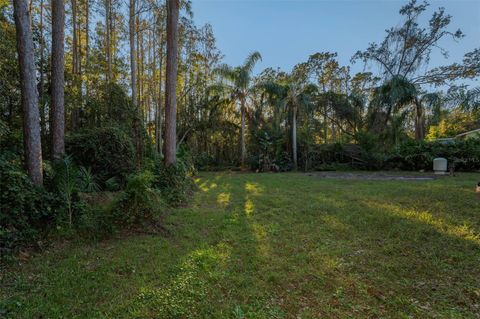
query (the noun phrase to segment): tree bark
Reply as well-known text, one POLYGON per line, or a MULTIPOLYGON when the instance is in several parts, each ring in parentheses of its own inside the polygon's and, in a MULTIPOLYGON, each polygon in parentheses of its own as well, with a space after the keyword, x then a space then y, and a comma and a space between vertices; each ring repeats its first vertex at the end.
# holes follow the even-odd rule
POLYGON ((105 33, 106 39, 105 37, 106 42, 105 45, 107 69, 107 76, 106 74, 107 84, 109 85, 112 79, 112 71, 111 60, 112 56, 111 51, 111 25, 112 27, 111 18, 112 13, 111 6, 111 0, 105 0, 105 8, 106 12, 105 21, 105 33))
POLYGON ((41 142, 44 149, 43 152, 46 153, 45 148, 47 144, 47 139, 46 135, 47 129, 46 118, 45 113, 46 111, 44 95, 45 89, 45 46, 44 23, 44 1, 42 0, 40 2, 40 16, 39 27, 40 37, 39 41, 40 61, 39 69, 40 73, 40 79, 38 87, 39 104, 40 120, 41 134, 42 138, 41 142))
POLYGON ((89 59, 90 55, 90 41, 89 37, 90 29, 89 27, 90 23, 90 0, 85 0, 85 60, 84 69, 86 74, 85 83, 85 99, 88 103, 90 91, 89 90, 89 81, 90 63, 89 59))
POLYGON ((241 102, 241 167, 244 168, 245 164, 246 151, 245 138, 245 97, 242 97, 241 102))
POLYGON ((419 101, 416 97, 415 102, 416 115, 415 120, 415 136, 416 140, 423 140, 425 137, 425 123, 424 110, 420 100, 419 101))
POLYGON ((51 64, 52 70, 52 151, 53 159, 58 159, 62 157, 65 151, 64 136, 65 125, 64 122, 65 117, 64 116, 64 21, 65 19, 64 4, 63 0, 52 0, 52 62, 51 64))
MULTIPOLYGON (((163 43, 161 35, 160 38, 159 61, 159 68, 158 95, 158 101, 156 119, 156 143, 157 151, 161 157, 163 156, 162 133, 162 87, 163 81, 162 77, 163 73, 163 43)), ((159 31, 162 32, 162 30, 159 31)))
POLYGON ((30 19, 27 4, 25 0, 14 0, 13 2, 15 23, 16 27, 16 38, 20 72, 21 88, 21 99, 23 111, 23 120, 25 159, 27 171, 34 185, 39 186, 43 185, 42 156, 38 101, 36 82, 33 39, 32 37, 30 19))
POLYGON ((297 170, 297 140, 296 115, 297 111, 296 107, 293 108, 292 123, 292 149, 294 166, 294 170, 297 170))
POLYGON ((132 100, 134 107, 138 106, 137 105, 137 81, 136 76, 137 68, 136 61, 135 38, 135 30, 136 32, 135 23, 135 0, 129 0, 129 32, 130 54, 131 80, 132 100))
POLYGON ((165 141, 165 165, 171 165, 176 163, 176 91, 177 71, 178 63, 177 59, 178 43, 178 29, 179 1, 177 0, 168 0, 167 5, 167 49, 166 72, 166 113, 165 120, 166 124, 165 141))

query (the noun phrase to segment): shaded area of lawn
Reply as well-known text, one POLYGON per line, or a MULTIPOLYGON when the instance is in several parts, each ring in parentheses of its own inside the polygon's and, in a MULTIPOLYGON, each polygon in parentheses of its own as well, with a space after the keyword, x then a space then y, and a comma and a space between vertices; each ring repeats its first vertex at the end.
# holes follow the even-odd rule
POLYGON ((167 219, 170 237, 142 236, 112 240, 89 246, 71 244, 36 257, 15 273, 7 274, 3 279, 1 304, 9 309, 11 317, 82 318, 327 318, 363 317, 476 318, 480 316, 480 204, 474 195, 474 185, 480 175, 464 174, 457 177, 430 181, 371 181, 322 179, 299 174, 204 174, 197 179, 199 190, 191 206, 175 210, 167 219))

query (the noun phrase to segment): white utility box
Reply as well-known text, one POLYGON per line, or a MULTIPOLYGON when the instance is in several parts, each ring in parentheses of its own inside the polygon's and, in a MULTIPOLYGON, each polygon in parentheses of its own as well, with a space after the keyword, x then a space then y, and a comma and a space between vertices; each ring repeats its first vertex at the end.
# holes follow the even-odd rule
POLYGON ((443 158, 435 158, 433 161, 433 169, 435 174, 443 175, 446 174, 447 170, 447 159, 443 158))

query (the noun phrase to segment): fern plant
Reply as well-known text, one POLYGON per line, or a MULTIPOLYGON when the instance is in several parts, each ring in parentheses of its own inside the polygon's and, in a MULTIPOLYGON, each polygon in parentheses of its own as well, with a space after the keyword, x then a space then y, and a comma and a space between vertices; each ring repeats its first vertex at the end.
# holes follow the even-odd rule
POLYGON ((97 192, 101 189, 100 188, 96 180, 96 176, 92 173, 91 168, 80 167, 79 170, 79 175, 81 190, 85 192, 97 192))
POLYGON ((79 172, 77 168, 74 164, 71 156, 66 156, 56 162, 55 166, 55 175, 54 180, 57 190, 62 197, 65 202, 67 207, 68 217, 68 222, 70 227, 72 227, 73 212, 72 207, 74 194, 79 191, 78 179, 79 181, 79 172))

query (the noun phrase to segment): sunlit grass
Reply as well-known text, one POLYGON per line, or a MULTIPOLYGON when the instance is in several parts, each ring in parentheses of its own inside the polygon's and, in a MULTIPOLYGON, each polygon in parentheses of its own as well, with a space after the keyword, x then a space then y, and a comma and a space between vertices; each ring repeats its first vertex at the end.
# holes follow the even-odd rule
POLYGON ((478 318, 480 314, 480 203, 474 195, 474 186, 480 176, 471 174, 431 181, 361 181, 322 179, 301 174, 202 174, 196 180, 199 190, 190 206, 177 209, 166 218, 165 225, 169 230, 170 236, 149 235, 113 239, 99 243, 68 243, 49 250, 2 275, 0 317, 21 318, 355 318, 478 318))

